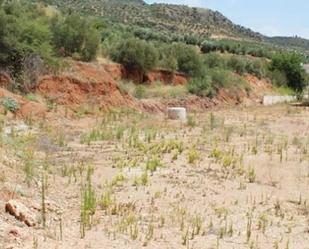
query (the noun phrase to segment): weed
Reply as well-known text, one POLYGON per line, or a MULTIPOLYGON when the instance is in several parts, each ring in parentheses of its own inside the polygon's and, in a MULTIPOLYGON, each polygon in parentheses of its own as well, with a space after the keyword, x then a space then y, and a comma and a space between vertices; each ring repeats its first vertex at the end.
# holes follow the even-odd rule
POLYGON ((26 181, 29 186, 33 178, 34 174, 34 153, 33 149, 28 148, 23 151, 22 156, 24 162, 24 166, 23 169, 26 175, 26 181))
POLYGON ((200 160, 200 155, 199 151, 198 151, 194 148, 192 148, 188 153, 188 163, 191 164, 195 165, 198 160, 200 160))
POLYGON ((45 171, 42 172, 41 183, 41 205, 42 219, 43 227, 45 230, 46 226, 46 195, 46 190, 47 178, 47 174, 46 176, 45 171))
POLYGON ((149 241, 153 238, 154 232, 154 226, 153 224, 149 224, 147 228, 146 236, 146 240, 149 241))
POLYGON ((189 238, 189 229, 188 227, 184 233, 182 233, 182 245, 187 245, 189 238))
POLYGON ((196 126, 196 120, 195 116, 191 115, 188 115, 187 121, 187 125, 190 127, 192 127, 192 128, 196 126))
POLYGON ((110 190, 105 192, 104 192, 101 197, 101 200, 99 204, 100 206, 103 210, 107 210, 110 207, 115 203, 115 197, 113 196, 111 191, 110 190))
POLYGON ((256 179, 256 175, 254 167, 249 167, 247 175, 249 183, 254 183, 256 179))
POLYGON ((147 161, 146 164, 146 170, 148 170, 152 173, 156 171, 158 167, 161 167, 162 165, 162 164, 158 158, 157 157, 153 157, 152 159, 147 161))
POLYGON ((248 243, 250 239, 252 234, 252 212, 251 212, 247 214, 247 226, 246 233, 247 241, 248 243))
POLYGON ((231 238, 232 237, 234 233, 233 224, 233 222, 231 222, 229 227, 228 234, 231 238))
POLYGON ((133 186, 146 186, 148 183, 149 182, 148 175, 147 171, 146 171, 139 177, 135 177, 133 182, 133 186))
POLYGON ((30 101, 34 102, 38 102, 37 96, 33 94, 30 93, 26 95, 25 98, 30 101))
POLYGON ((203 221, 202 217, 199 215, 195 215, 192 219, 191 224, 192 222, 193 232, 195 235, 199 235, 201 231, 202 227, 203 221))
POLYGON ((229 128, 225 128, 224 133, 224 140, 225 142, 229 142, 230 140, 230 136, 231 138, 234 128, 232 127, 227 127, 229 128))
POLYGON ((55 142, 59 147, 65 147, 67 145, 66 138, 65 134, 62 132, 60 132, 56 135, 55 142))
POLYGON ((82 196, 81 209, 81 214, 80 212, 81 218, 81 225, 80 230, 81 234, 81 238, 84 238, 86 229, 90 229, 92 225, 92 217, 95 213, 96 209, 96 196, 95 191, 92 186, 91 177, 93 173, 93 170, 91 166, 88 166, 87 170, 86 183, 84 187, 83 185, 81 192, 82 196))
POLYGON ((215 212, 218 217, 219 218, 223 217, 226 218, 228 214, 228 212, 229 212, 227 208, 223 207, 219 208, 215 208, 215 212))
POLYGON ((130 236, 132 240, 136 240, 138 238, 138 234, 139 232, 137 224, 136 223, 130 226, 130 236))
POLYGON ((210 128, 211 130, 215 129, 216 125, 215 121, 215 117, 212 111, 210 114, 210 119, 209 117, 210 121, 210 128))
POLYGON ((126 179, 124 175, 123 174, 119 174, 115 176, 114 176, 110 184, 111 187, 116 186, 121 186, 122 184, 126 179))
POLYGON ((261 229, 263 233, 265 233, 268 222, 267 216, 266 213, 264 213, 260 215, 258 222, 258 228, 260 231, 261 229))
POLYGON ((5 97, 1 99, 1 103, 5 109, 7 111, 11 111, 9 112, 15 113, 20 107, 17 101, 13 99, 8 97, 5 97))
POLYGON ((221 151, 216 148, 215 148, 210 152, 209 157, 210 158, 215 158, 216 160, 217 161, 222 158, 222 154, 223 154, 221 151))

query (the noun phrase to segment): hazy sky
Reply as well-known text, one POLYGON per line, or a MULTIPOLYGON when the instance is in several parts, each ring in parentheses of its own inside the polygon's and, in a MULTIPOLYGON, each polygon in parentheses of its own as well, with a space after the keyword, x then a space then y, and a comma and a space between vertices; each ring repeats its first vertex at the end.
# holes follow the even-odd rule
POLYGON ((297 35, 309 39, 309 0, 144 0, 148 3, 162 3, 183 4, 192 6, 208 8, 222 12, 226 16, 234 22, 241 25, 270 36, 290 36, 297 35))

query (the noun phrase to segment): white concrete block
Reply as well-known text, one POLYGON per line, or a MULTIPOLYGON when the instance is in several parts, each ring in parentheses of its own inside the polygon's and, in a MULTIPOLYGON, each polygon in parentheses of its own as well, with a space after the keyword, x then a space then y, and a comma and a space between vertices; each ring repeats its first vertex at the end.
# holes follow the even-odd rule
POLYGON ((278 104, 281 103, 285 103, 292 102, 297 100, 297 97, 295 96, 264 96, 263 99, 263 105, 267 106, 272 105, 278 104))
POLYGON ((182 107, 174 107, 172 108, 168 108, 168 118, 174 120, 179 120, 183 122, 186 122, 187 120, 187 116, 186 109, 182 107))

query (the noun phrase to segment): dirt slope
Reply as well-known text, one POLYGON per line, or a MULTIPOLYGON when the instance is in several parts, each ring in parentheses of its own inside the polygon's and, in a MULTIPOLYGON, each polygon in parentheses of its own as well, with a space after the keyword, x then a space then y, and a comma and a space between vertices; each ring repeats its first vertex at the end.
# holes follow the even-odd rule
MULTIPOLYGON (((237 89, 233 91, 224 89, 219 90, 218 95, 213 99, 190 96, 180 99, 176 98, 167 100, 157 99, 137 100, 128 94, 120 90, 116 81, 125 80, 129 78, 139 78, 142 76, 132 72, 127 72, 120 64, 110 64, 104 65, 84 63, 72 63, 70 70, 56 76, 46 75, 40 79, 36 90, 37 94, 41 95, 60 105, 65 105, 74 108, 84 104, 94 105, 103 110, 113 107, 127 107, 135 109, 140 109, 149 112, 164 112, 168 106, 182 106, 186 107, 190 110, 199 110, 211 108, 220 104, 227 105, 234 105, 243 104, 247 105, 260 103, 263 94, 272 90, 271 84, 264 80, 260 80, 253 76, 247 74, 246 79, 250 87, 251 91, 241 90, 237 89)), ((166 84, 182 85, 187 83, 188 79, 185 75, 178 73, 172 73, 165 70, 155 70, 145 75, 143 80, 149 84, 153 82, 160 81, 166 84)))
POLYGON ((57 76, 46 75, 41 78, 37 86, 36 92, 41 95, 52 100, 61 105, 65 105, 74 107, 81 104, 90 103, 98 105, 100 109, 106 109, 113 106, 122 107, 127 107, 136 108, 137 106, 132 97, 125 93, 121 92, 117 85, 117 83, 109 72, 106 71, 104 67, 99 65, 86 63, 76 63, 71 66, 70 71, 57 76))
MULTIPOLYGON (((42 104, 28 100, 19 95, 13 93, 3 88, 0 88, 0 99, 11 99, 17 102, 18 106, 18 109, 15 114, 16 117, 24 119, 29 118, 41 118, 45 117, 46 111, 46 107, 42 104)), ((5 110, 3 106, 2 107, 1 105, 0 110, 1 113, 5 113, 5 110)))
MULTIPOLYGON (((153 113, 165 113, 167 107, 180 106, 186 107, 190 111, 197 111, 206 110, 217 106, 232 105, 243 105, 247 106, 261 103, 262 96, 267 92, 271 92, 272 88, 271 84, 265 80, 261 80, 251 75, 246 76, 250 91, 236 89, 220 89, 216 97, 211 99, 190 95, 180 98, 174 98, 164 99, 162 98, 138 100, 133 97, 119 88, 117 81, 128 79, 128 74, 120 64, 113 64, 103 65, 91 63, 71 62, 70 67, 57 75, 45 75, 40 78, 35 91, 40 101, 31 101, 17 94, 14 94, 4 88, 0 88, 0 98, 8 98, 13 99, 17 102, 19 107, 14 116, 24 119, 47 118, 53 120, 65 115, 64 109, 68 109, 77 112, 85 106, 92 110, 107 110, 113 108, 128 108, 153 113), (51 112, 49 105, 55 103, 59 108, 51 112)), ((163 70, 155 70, 144 76, 144 80, 149 83, 160 81, 166 84, 183 85, 187 83, 188 79, 185 75, 177 73, 173 73, 163 70)), ((0 80, 3 87, 8 87, 10 83, 9 75, 1 74, 0 80)), ((2 107, 1 113, 5 112, 4 107, 2 107)), ((130 72, 132 77, 134 73, 130 72)))

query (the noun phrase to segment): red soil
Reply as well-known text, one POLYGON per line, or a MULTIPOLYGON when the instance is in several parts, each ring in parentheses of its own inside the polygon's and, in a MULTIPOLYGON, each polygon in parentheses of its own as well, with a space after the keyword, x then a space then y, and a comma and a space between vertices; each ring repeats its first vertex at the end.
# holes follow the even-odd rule
POLYGON ((111 64, 108 64, 104 65, 104 67, 105 71, 109 73, 113 79, 117 81, 122 80, 130 80, 137 83, 153 83, 159 81, 165 84, 182 85, 186 84, 189 78, 189 77, 184 74, 176 72, 172 72, 167 70, 161 69, 154 70, 144 75, 140 72, 136 70, 126 70, 122 65, 115 63, 111 64))
MULTIPOLYGON (((168 106, 181 106, 185 107, 189 110, 203 110, 215 107, 220 104, 234 105, 243 104, 255 104, 260 103, 262 95, 272 90, 271 84, 265 80, 261 80, 251 75, 245 76, 250 87, 251 91, 235 89, 220 89, 217 96, 213 99, 190 96, 180 99, 156 100, 146 100, 138 101, 128 94, 120 90, 116 82, 129 75, 120 64, 101 65, 90 63, 72 62, 69 70, 59 75, 46 75, 40 78, 37 85, 36 93, 60 105, 67 106, 73 110, 83 104, 89 104, 102 110, 106 110, 115 107, 125 107, 142 110, 147 112, 160 113, 165 112, 168 106)), ((18 111, 15 113, 17 117, 24 118, 31 116, 31 118, 39 118, 46 117, 47 108, 45 103, 40 103, 29 101, 22 97, 12 93, 0 87, 0 97, 9 97, 17 101, 20 107, 18 111)), ((156 70, 147 74, 144 78, 148 83, 159 81, 169 84, 186 84, 188 79, 185 75, 177 73, 173 73, 163 70, 156 70)), ((10 79, 8 75, 0 74, 0 82, 7 83, 10 79)), ((137 76, 134 72, 130 72, 131 76, 137 76)))
POLYGON ((184 74, 179 73, 175 72, 171 72, 167 70, 161 70, 154 70, 148 73, 145 77, 145 81, 149 83, 152 83, 158 81, 165 83, 163 84, 181 85, 185 85, 188 81, 189 77, 184 74))
POLYGON ((16 94, 14 94, 5 89, 1 88, 0 89, 0 98, 10 98, 14 100, 18 103, 19 107, 19 108, 15 113, 18 118, 30 118, 30 117, 34 119, 38 118, 42 118, 45 117, 46 109, 44 105, 36 102, 32 102, 27 100, 21 96, 16 94))
POLYGON ((114 80, 119 81, 123 79, 124 79, 125 75, 125 71, 124 67, 120 64, 112 63, 114 64, 108 64, 104 65, 104 69, 112 76, 114 80))
POLYGON ((10 85, 12 81, 9 75, 9 74, 2 72, 0 72, 0 87, 6 88, 10 85))
POLYGON ((263 95, 272 91, 272 87, 271 83, 263 79, 259 79, 256 77, 252 75, 246 74, 245 78, 250 88, 251 89, 247 92, 246 90, 242 89, 243 90, 237 89, 236 90, 230 89, 231 90, 225 89, 220 89, 216 97, 216 98, 220 104, 221 103, 233 105, 237 105, 241 104, 248 105, 257 104, 261 103, 263 95))
POLYGON ((85 63, 77 63, 72 66, 72 72, 57 76, 46 75, 40 79, 37 85, 37 93, 52 100, 61 105, 75 106, 78 105, 91 102, 99 106, 100 109, 104 109, 115 106, 119 107, 121 106, 134 108, 136 105, 132 97, 125 93, 122 93, 118 87, 116 82, 109 72, 107 72, 103 66, 85 63))

